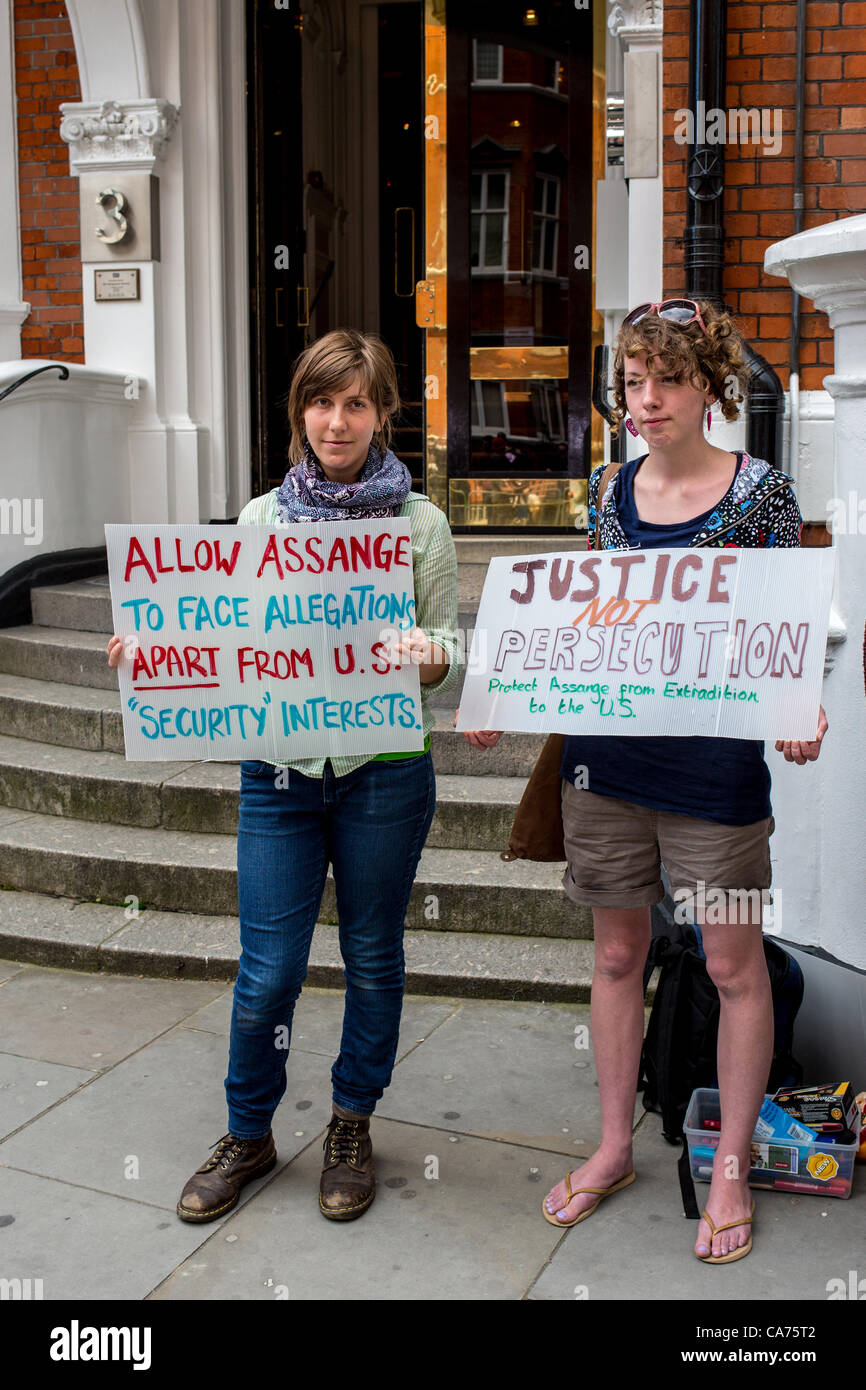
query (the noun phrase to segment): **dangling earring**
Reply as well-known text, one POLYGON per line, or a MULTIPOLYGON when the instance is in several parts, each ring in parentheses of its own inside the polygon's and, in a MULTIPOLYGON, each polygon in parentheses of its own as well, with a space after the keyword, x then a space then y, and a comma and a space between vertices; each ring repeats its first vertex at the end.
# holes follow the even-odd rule
POLYGON ((712 416, 710 407, 708 407, 707 412, 707 424, 706 422, 707 431, 709 431, 711 427, 711 422, 712 416))
POLYGON ((625 421, 626 427, 633 437, 637 437, 639 433, 631 418, 629 416, 625 421))

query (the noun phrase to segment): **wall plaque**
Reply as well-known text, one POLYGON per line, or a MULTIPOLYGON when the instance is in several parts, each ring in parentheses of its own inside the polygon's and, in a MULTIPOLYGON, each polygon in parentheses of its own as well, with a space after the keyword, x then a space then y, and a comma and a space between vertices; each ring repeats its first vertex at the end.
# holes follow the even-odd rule
POLYGON ((125 268, 123 269, 94 269, 95 301, 124 300, 140 300, 140 268, 125 268))

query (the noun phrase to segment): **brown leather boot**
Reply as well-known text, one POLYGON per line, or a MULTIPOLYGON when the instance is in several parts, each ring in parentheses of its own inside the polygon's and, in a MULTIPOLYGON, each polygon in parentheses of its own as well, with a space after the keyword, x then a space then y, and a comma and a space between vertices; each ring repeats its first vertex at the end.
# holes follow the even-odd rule
POLYGON ((216 1144, 214 1153, 197 1169, 184 1188, 176 1208, 178 1216, 185 1222, 208 1222, 225 1214, 238 1204, 241 1189, 246 1183, 267 1173, 276 1164, 276 1153, 272 1130, 260 1139, 245 1140, 226 1133, 216 1144))
POLYGON ((319 1208, 323 1215, 332 1220, 352 1220, 361 1215, 373 1201, 375 1194, 375 1181, 372 1157, 372 1146, 369 1134, 369 1118, 344 1109, 334 1103, 332 1117, 323 1143, 324 1163, 320 1181, 319 1208))

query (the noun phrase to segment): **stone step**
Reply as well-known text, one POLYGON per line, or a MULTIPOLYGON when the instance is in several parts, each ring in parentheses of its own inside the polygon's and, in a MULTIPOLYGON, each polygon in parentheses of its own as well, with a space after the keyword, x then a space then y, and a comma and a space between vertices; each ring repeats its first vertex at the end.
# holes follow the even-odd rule
POLYGON ((59 585, 42 586, 31 590, 31 604, 33 623, 42 626, 110 634, 113 629, 110 593, 108 575, 104 574, 59 585))
MULTIPOLYGON (((104 575, 59 585, 43 586, 31 590, 31 602, 33 625, 50 628, 82 632, 104 633, 106 637, 114 630, 108 576, 104 575)), ((488 566, 484 563, 461 566, 458 575, 458 590, 459 622, 464 623, 467 616, 476 613, 488 566)))
POLYGON ((0 734, 37 740, 41 742, 83 749, 124 752, 119 691, 116 687, 112 690, 101 690, 58 682, 0 673, 0 734))
POLYGON ((60 682, 65 684, 117 691, 116 672, 108 667, 106 651, 107 639, 106 634, 92 631, 67 629, 30 624, 0 630, 0 672, 36 679, 60 682))
POLYGON ((500 535, 461 535, 453 537, 459 566, 466 564, 482 564, 486 567, 492 557, 496 556, 542 554, 561 551, 578 550, 585 551, 587 547, 587 534, 570 531, 547 534, 531 534, 516 526, 512 532, 500 535))
MULTIPOLYGON (((91 631, 49 627, 32 624, 0 629, 0 673, 103 690, 117 690, 117 677, 106 661, 107 634, 91 631)), ((431 704, 439 702, 439 707, 457 708, 455 690, 431 697, 431 704)), ((462 624, 466 631, 465 648, 468 655, 475 618, 464 610, 462 624)), ((458 694, 465 674, 465 667, 461 672, 458 694)))
MULTIPOLYGON (((24 963, 163 978, 233 980, 237 972, 239 926, 237 918, 145 909, 129 920, 122 908, 29 892, 0 891, 0 958, 24 963)), ((594 952, 592 941, 510 936, 499 933, 409 929, 404 936, 407 992, 462 997, 570 1002, 589 1001, 594 952)), ((345 982, 336 926, 320 923, 314 931, 306 984, 344 989, 345 982)))
MULTIPOLYGON (((0 805, 46 815, 140 827, 234 835, 237 831, 240 768, 237 762, 133 762, 117 753, 91 749, 68 748, 0 735, 0 805)), ((515 811, 525 786, 523 778, 440 774, 437 778, 437 808, 427 841, 429 848, 456 848, 500 852, 506 849, 515 811)))
MULTIPOLYGON (((0 673, 104 690, 117 690, 116 672, 108 667, 106 653, 107 635, 99 632, 48 627, 30 624, 0 630, 0 673)), ((452 712, 457 708, 465 677, 465 665, 460 674, 458 685, 450 691, 434 693, 430 698, 431 707, 452 712)), ((467 655, 470 649, 471 632, 469 628, 465 642, 467 655)))
MULTIPOLYGON (((124 753, 124 745, 118 688, 99 689, 0 673, 0 734, 61 746, 124 753)), ((453 708, 436 711, 437 723, 430 736, 436 775, 514 777, 529 778, 544 742, 544 735, 505 733, 493 749, 479 750, 472 747, 453 728, 453 708)))
MULTIPOLYGON (((133 898, 139 907, 233 916, 237 910, 235 836, 81 821, 9 808, 0 811, 0 887, 122 904, 133 898)), ((562 864, 538 864, 521 860, 505 863, 495 851, 425 848, 418 867, 407 914, 407 926, 416 930, 491 932, 509 935, 588 939, 592 934, 591 912, 572 903, 561 890, 562 864)), ((332 924, 337 920, 333 881, 329 871, 320 916, 332 924)))

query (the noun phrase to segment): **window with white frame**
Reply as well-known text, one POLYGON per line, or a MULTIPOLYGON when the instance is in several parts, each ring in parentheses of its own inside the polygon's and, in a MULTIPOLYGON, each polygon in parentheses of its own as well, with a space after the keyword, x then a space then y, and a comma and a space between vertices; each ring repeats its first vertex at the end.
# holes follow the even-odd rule
POLYGON ((505 270, 507 261, 508 225, 509 173, 503 170, 473 171, 471 178, 471 268, 481 270, 505 270))
POLYGON ((482 434, 493 431, 509 433, 509 424, 504 382, 488 380, 475 380, 470 383, 472 387, 471 406, 471 427, 473 433, 482 434))
POLYGON ((565 439, 561 396, 558 382, 532 382, 531 389, 537 436, 554 441, 561 441, 565 439))
POLYGON ((532 251, 532 270, 537 271, 555 273, 557 264, 560 193, 560 179, 554 175, 535 174, 534 185, 532 251))
POLYGON ((473 40, 473 81, 477 83, 501 83, 503 71, 503 49, 501 44, 479 40, 473 40))

